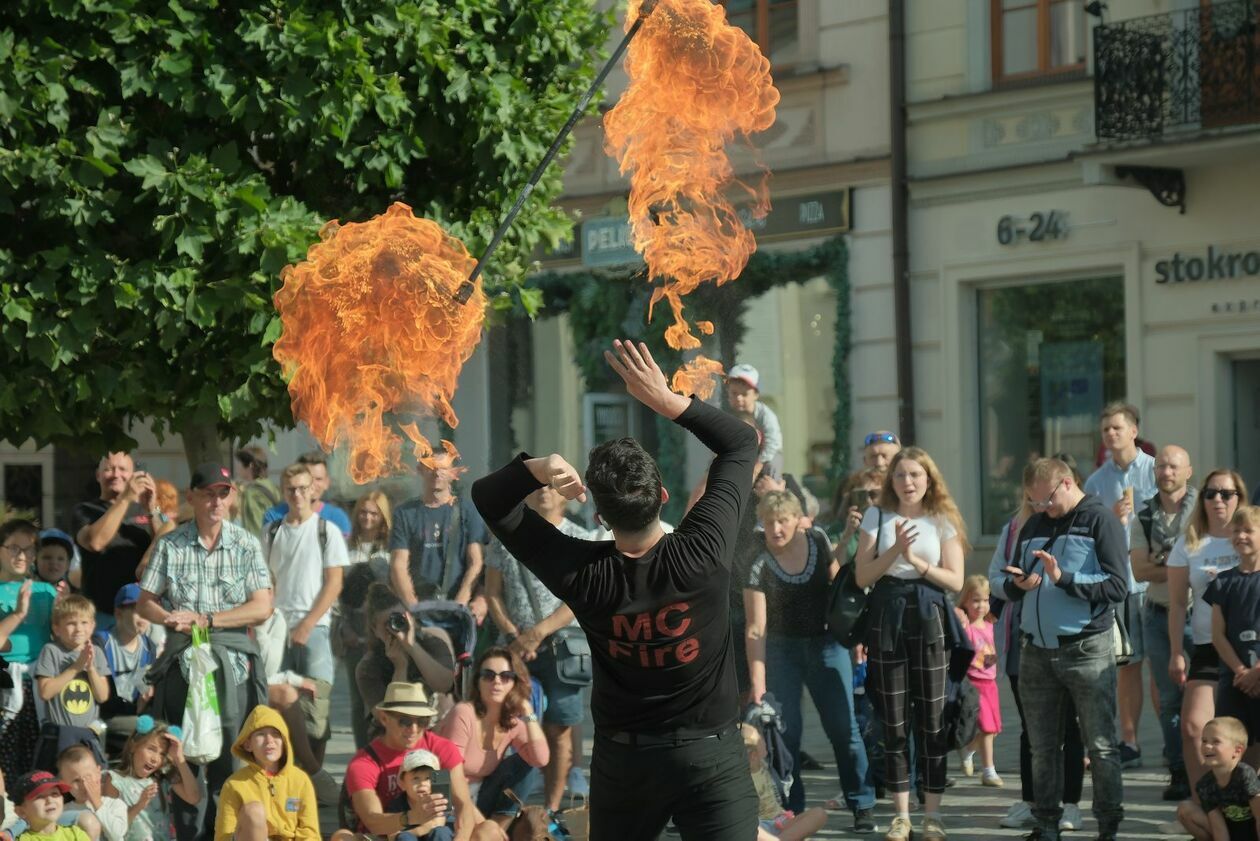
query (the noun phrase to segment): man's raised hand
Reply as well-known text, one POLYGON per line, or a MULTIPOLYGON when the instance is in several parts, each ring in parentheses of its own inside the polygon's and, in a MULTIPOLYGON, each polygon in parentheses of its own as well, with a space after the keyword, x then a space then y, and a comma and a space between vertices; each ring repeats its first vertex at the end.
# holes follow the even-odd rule
POLYGON ((541 484, 550 486, 568 500, 576 499, 580 502, 586 502, 586 490, 581 476, 574 467, 558 454, 526 460, 525 464, 535 479, 541 484))
POLYGON ((637 346, 631 341, 614 340, 613 349, 605 351, 604 355, 607 362, 625 383, 629 394, 649 408, 668 419, 676 419, 690 404, 690 398, 674 393, 670 388, 663 373, 653 359, 646 345, 640 342, 637 346))

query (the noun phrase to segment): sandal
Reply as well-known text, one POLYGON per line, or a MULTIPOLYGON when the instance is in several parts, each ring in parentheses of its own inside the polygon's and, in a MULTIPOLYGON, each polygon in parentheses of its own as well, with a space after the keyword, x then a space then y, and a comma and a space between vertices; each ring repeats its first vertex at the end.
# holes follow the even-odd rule
POLYGON ((844 797, 843 793, 839 793, 834 797, 824 801, 823 808, 827 811, 850 811, 847 802, 844 797))

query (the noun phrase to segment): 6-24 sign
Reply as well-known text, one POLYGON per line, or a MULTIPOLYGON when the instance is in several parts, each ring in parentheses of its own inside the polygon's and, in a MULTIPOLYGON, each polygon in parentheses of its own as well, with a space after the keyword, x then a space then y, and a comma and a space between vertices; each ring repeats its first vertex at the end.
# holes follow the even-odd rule
POLYGON ((1000 245, 1014 245, 1026 240, 1032 242, 1063 239, 1068 235, 1067 211, 1052 210, 1035 212, 1026 218, 1007 214, 1001 217, 997 225, 997 239, 1000 245))

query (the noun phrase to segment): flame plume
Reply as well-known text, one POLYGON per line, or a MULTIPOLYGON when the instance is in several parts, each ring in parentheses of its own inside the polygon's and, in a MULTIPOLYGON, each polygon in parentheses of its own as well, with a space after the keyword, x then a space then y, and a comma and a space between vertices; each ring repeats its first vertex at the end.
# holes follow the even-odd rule
MULTIPOLYGON (((460 371, 480 340, 486 297, 478 284, 468 304, 458 304, 453 296, 476 264, 462 243, 431 221, 414 217, 409 206, 397 202, 366 223, 327 223, 304 261, 282 270, 283 285, 273 298, 284 328, 272 351, 288 379, 294 417, 304 421, 325 450, 346 442, 350 446, 349 474, 359 484, 400 469, 402 438, 391 427, 387 415, 438 417, 454 428, 459 422, 450 404, 460 371)), ((435 459, 431 445, 414 421, 398 427, 412 443, 416 457, 427 464, 435 459)), ((444 441, 437 461, 457 457, 452 443, 444 441)))
POLYGON ((698 355, 675 372, 671 380, 671 390, 681 394, 694 394, 702 400, 708 400, 716 389, 716 379, 725 373, 720 362, 698 355))
MULTIPOLYGON (((753 186, 737 181, 725 145, 771 127, 780 95, 773 86, 769 62, 743 31, 727 22, 724 9, 708 0, 661 0, 629 48, 626 67, 631 83, 616 105, 605 117, 606 151, 617 159, 622 175, 630 174, 629 214, 634 247, 645 257, 651 281, 661 282, 652 295, 650 307, 665 299, 675 320, 666 332, 666 342, 675 349, 695 349, 701 345, 683 315, 683 297, 706 281, 722 285, 738 277, 757 244, 725 193, 731 187, 744 190, 750 197, 754 215, 764 215, 770 207, 765 179, 753 186)), ((636 18, 643 0, 629 0, 627 29, 636 18)), ((695 359, 690 374, 675 379, 675 384, 694 383, 695 359)), ((700 323, 694 326, 703 333, 712 333, 712 324, 700 323)))

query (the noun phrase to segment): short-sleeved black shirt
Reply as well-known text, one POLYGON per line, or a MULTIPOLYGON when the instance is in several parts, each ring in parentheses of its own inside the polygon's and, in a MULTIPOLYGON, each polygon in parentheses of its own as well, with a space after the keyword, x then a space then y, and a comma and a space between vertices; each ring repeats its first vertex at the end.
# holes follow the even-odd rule
MULTIPOLYGON (((131 503, 116 535, 102 553, 92 552, 80 543, 78 547, 82 557, 82 591, 93 602, 100 613, 114 614, 114 598, 122 586, 137 582, 136 569, 152 541, 149 513, 136 503, 131 503)), ((98 499, 79 503, 73 511, 73 533, 76 537, 82 528, 95 522, 103 516, 113 504, 109 501, 98 499)))
POLYGON ((1260 572, 1244 573, 1236 567, 1219 574, 1209 585, 1203 597, 1206 604, 1220 607, 1225 619, 1226 637, 1244 666, 1254 666, 1260 659, 1260 572))
POLYGON ((800 574, 790 574, 784 571, 764 544, 751 566, 745 587, 765 593, 767 634, 779 637, 806 638, 820 635, 826 632, 826 615, 830 578, 831 548, 827 537, 820 529, 814 528, 806 533, 808 556, 805 568, 800 574))
POLYGON ((1260 782, 1254 769, 1243 763, 1239 763, 1226 786, 1221 788, 1211 771, 1207 772, 1197 783, 1196 788, 1205 814, 1219 808, 1225 820, 1231 841, 1256 841, 1255 818, 1250 809, 1250 800, 1260 794, 1260 782))

